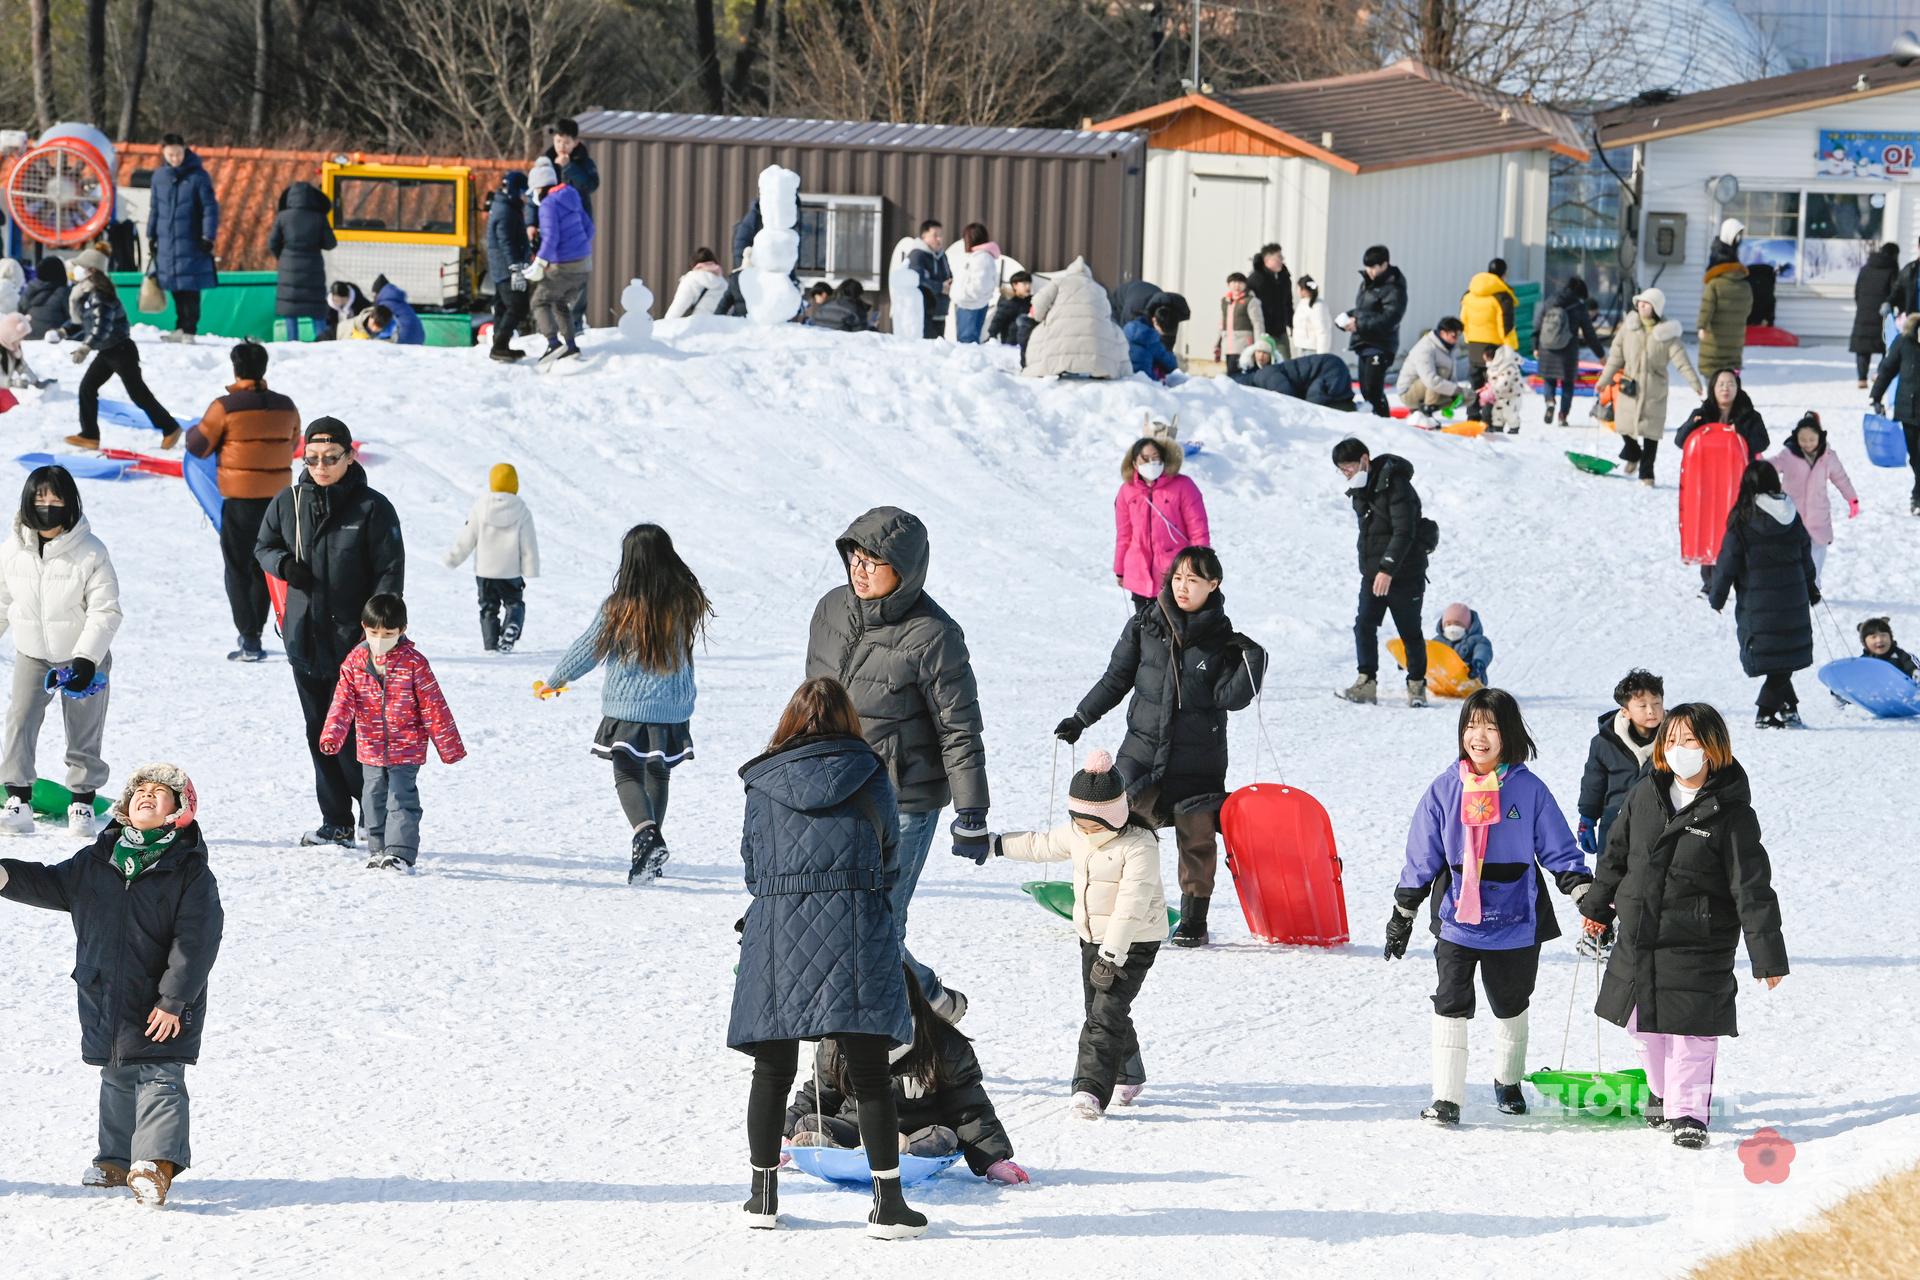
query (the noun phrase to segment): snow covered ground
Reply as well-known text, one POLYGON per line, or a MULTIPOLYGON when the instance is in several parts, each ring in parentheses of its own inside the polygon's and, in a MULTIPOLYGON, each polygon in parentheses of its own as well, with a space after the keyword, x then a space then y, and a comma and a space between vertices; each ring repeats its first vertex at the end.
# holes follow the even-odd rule
MULTIPOLYGON (((1920 999, 1911 900, 1916 728, 1843 712, 1802 676, 1808 732, 1756 736, 1728 615, 1708 612, 1677 552, 1673 459, 1656 490, 1578 474, 1561 455, 1593 434, 1542 430, 1534 401, 1519 439, 1446 439, 1214 383, 1057 385, 1012 377, 1004 352, 703 320, 659 327, 668 349, 643 355, 597 333, 595 367, 556 377, 489 365, 484 353, 346 344, 274 348, 273 386, 352 424, 406 527, 413 634, 435 665, 473 754, 460 766, 425 769, 422 874, 410 880, 363 871, 360 857, 293 846, 315 817, 293 686, 283 663, 233 667, 216 541, 176 480, 83 484, 88 516, 116 556, 125 598, 107 743, 117 780, 147 758, 177 759, 195 776, 228 914, 202 1062, 191 1074, 196 1162, 161 1215, 76 1184, 93 1150, 96 1074, 78 1061, 67 921, 8 905, 2 912, 0 1250, 10 1274, 455 1275, 895 1273, 906 1264, 979 1274, 1429 1275, 1655 1276, 1794 1220, 1912 1158, 1920 1137, 1920 999), (1016 891, 1027 868, 956 861, 937 842, 912 915, 915 950, 971 996, 970 1033, 1032 1186, 1004 1190, 956 1172, 914 1193, 934 1232, 905 1251, 858 1239, 866 1198, 788 1175, 779 1234, 744 1231, 746 1059, 723 1048, 739 911, 737 766, 761 749, 800 670, 809 610, 840 573, 831 540, 858 511, 885 502, 918 511, 933 534, 931 591, 968 629, 987 719, 996 829, 1048 819, 1051 729, 1097 676, 1125 615, 1109 569, 1118 456, 1148 413, 1179 416, 1225 562, 1230 613, 1276 655, 1262 714, 1278 756, 1259 767, 1319 796, 1338 832, 1355 942, 1334 951, 1273 948, 1247 938, 1223 870, 1210 949, 1162 956, 1137 1008, 1151 1084, 1139 1107, 1092 1126, 1064 1112, 1080 994, 1071 932, 1016 891), (1353 522, 1327 449, 1349 430, 1407 457, 1442 532, 1427 613, 1458 597, 1478 608, 1542 747, 1538 768, 1570 814, 1589 737, 1617 676, 1636 663, 1665 673, 1671 700, 1705 698, 1727 708, 1772 850, 1794 973, 1774 993, 1743 980, 1740 1037, 1723 1048, 1715 1144, 1696 1155, 1643 1130, 1491 1109, 1491 1023, 1476 1022, 1465 1127, 1427 1128, 1430 938, 1389 966, 1379 942, 1416 797, 1453 756, 1451 709, 1350 708, 1329 694, 1352 676, 1353 522), (545 705, 529 691, 605 593, 623 529, 641 519, 665 523, 719 606, 694 726, 700 757, 674 774, 669 879, 644 892, 625 886, 626 842, 607 768, 586 751, 598 718, 598 678, 545 705), (514 461, 539 524, 547 574, 530 586, 527 637, 510 659, 479 653, 471 577, 439 563, 492 461, 514 461), (1737 1142, 1766 1125, 1798 1146, 1786 1184, 1745 1181, 1737 1142)), ((1920 584, 1904 474, 1867 466, 1844 351, 1754 352, 1750 389, 1777 434, 1807 406, 1823 410, 1864 498, 1828 561, 1828 594, 1841 625, 1888 611, 1906 642, 1920 638, 1920 584)), ((225 343, 141 348, 155 389, 174 410, 196 412, 226 381, 225 343)), ((1557 1064, 1577 959, 1562 943, 1543 962, 1530 1063, 1557 1064)), ((72 428, 77 372, 60 365, 63 387, 0 418, 14 451, 53 447, 72 428)), ((1627 1039, 1590 1018, 1591 973, 1573 1011, 1569 1065, 1629 1065, 1627 1039)), ((1255 779, 1255 719, 1234 718, 1234 785, 1255 779)), ((9 845, 12 856, 63 858, 73 842, 51 833, 9 845)), ((1117 713, 1081 742, 1117 747, 1117 713)), ((150 448, 154 436, 109 428, 109 443, 150 448)), ((48 732, 40 771, 59 775, 59 740, 48 732)))

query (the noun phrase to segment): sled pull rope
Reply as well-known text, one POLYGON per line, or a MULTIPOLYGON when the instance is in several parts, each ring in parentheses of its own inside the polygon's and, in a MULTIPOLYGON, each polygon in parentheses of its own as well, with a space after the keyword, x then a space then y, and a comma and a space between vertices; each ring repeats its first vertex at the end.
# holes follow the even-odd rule
MULTIPOLYGON (((1839 636, 1842 642, 1846 644, 1846 634, 1844 629, 1833 615, 1831 608, 1823 594, 1821 606, 1828 623, 1835 635, 1839 636)), ((1828 642, 1830 657, 1837 661, 1839 655, 1834 652, 1831 641, 1828 642)), ((1827 634, 1823 628, 1823 640, 1827 634)))
POLYGON ((1560 1059, 1559 1070, 1564 1071, 1566 1067, 1566 1058, 1570 1040, 1572 1014, 1576 1002, 1579 979, 1583 966, 1576 964, 1570 985, 1569 1002, 1565 1026, 1563 1030, 1563 1044, 1560 1059))
MULTIPOLYGON (((1604 1070, 1602 1056, 1602 1042, 1603 1030, 1602 1021, 1596 1011, 1594 1018, 1596 1041, 1595 1072, 1598 1073, 1604 1070)), ((1603 974, 1602 961, 1596 949, 1593 961, 1594 965, 1596 1002, 1603 974)))
POLYGON ((1264 744, 1268 755, 1274 760, 1277 778, 1285 786, 1285 777, 1279 760, 1279 756, 1268 735, 1263 713, 1263 681, 1257 680, 1252 672, 1250 662, 1244 650, 1241 650, 1241 657, 1254 693, 1254 708, 1258 733, 1255 746, 1254 771, 1254 781, 1259 782, 1260 747, 1264 744))

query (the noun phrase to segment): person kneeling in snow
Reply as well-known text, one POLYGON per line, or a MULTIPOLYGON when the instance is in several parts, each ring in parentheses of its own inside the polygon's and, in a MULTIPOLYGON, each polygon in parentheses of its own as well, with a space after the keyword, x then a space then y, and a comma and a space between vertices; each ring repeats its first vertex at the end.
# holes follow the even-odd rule
POLYGON ((1878 617, 1865 620, 1858 628, 1863 647, 1861 656, 1875 658, 1889 663, 1910 678, 1920 679, 1920 670, 1912 656, 1896 644, 1888 617, 1878 617))
POLYGON ((1458 724, 1457 759, 1431 784, 1416 811, 1408 838, 1405 862, 1386 929, 1385 958, 1403 959, 1419 907, 1430 897, 1438 983, 1432 1002, 1433 1101, 1420 1117, 1445 1127, 1459 1124, 1467 1067, 1467 1025, 1475 1011, 1474 975, 1477 968, 1496 1021, 1495 1101, 1504 1114, 1525 1114, 1526 1104, 1519 1084, 1525 1070, 1529 1005, 1537 979, 1541 944, 1561 935, 1537 866, 1553 873, 1560 890, 1579 904, 1593 879, 1551 792, 1524 764, 1536 751, 1515 698, 1501 689, 1482 689, 1464 700, 1458 724))
POLYGON ((1466 663, 1472 686, 1464 691, 1470 693, 1485 685, 1493 653, 1492 641, 1483 632, 1481 622, 1476 612, 1463 603, 1455 602, 1447 606, 1437 624, 1434 638, 1443 641, 1466 663))
POLYGON ((1456 351, 1463 327, 1458 317, 1446 316, 1428 333, 1421 337, 1407 355, 1395 385, 1395 391, 1409 411, 1408 424, 1431 430, 1437 426, 1435 414, 1451 405, 1463 392, 1462 384, 1455 380, 1457 372, 1456 351))
POLYGON ((1349 411, 1355 408, 1351 374, 1343 358, 1328 354, 1305 355, 1288 360, 1259 365, 1258 354, 1263 348, 1255 347, 1254 352, 1256 367, 1250 370, 1243 359, 1241 371, 1232 377, 1240 384, 1302 400, 1315 405, 1349 411))
POLYGON ((183 770, 172 764, 149 764, 135 770, 104 832, 65 862, 52 865, 0 858, 0 898, 71 914, 75 935, 83 1061, 100 1069, 98 1152, 81 1185, 96 1188, 129 1187, 141 1204, 164 1205, 172 1180, 191 1164, 185 1067, 198 1062, 209 978, 222 939, 223 911, 196 814, 195 788, 183 770))
POLYGON ((418 853, 421 813, 417 774, 426 761, 426 742, 430 736, 444 764, 456 764, 467 755, 454 719, 425 656, 403 635, 408 621, 405 603, 398 595, 383 593, 368 598, 361 615, 366 640, 343 659, 328 716, 320 736, 319 750, 330 755, 340 752, 350 728, 356 735, 357 756, 363 775, 361 810, 370 857, 367 868, 412 872, 418 853))
MULTIPOLYGON (((913 1041, 888 1054, 901 1153, 924 1157, 942 1157, 960 1151, 974 1174, 1008 1184, 1031 1181, 1025 1170, 1013 1162, 1013 1147, 984 1087, 982 1071, 969 1039, 937 1014, 926 1001, 909 969, 904 969, 913 1018, 913 1041)), ((849 1149, 860 1147, 859 1100, 845 1058, 834 1039, 826 1038, 817 1047, 812 1078, 803 1082, 787 1112, 785 1132, 791 1146, 828 1146, 849 1149)))
POLYGON ((1131 809, 1123 778, 1109 753, 1094 749, 1071 781, 1066 805, 1068 822, 1048 832, 1007 832, 992 838, 993 854, 1031 862, 1071 861, 1074 893, 1074 925, 1081 938, 1081 968, 1086 1012, 1075 1067, 1071 1108, 1080 1118, 1100 1120, 1113 1100, 1130 1106, 1143 1090, 1146 1076, 1131 1009, 1167 933, 1167 910, 1160 872, 1157 836, 1146 820, 1131 809))

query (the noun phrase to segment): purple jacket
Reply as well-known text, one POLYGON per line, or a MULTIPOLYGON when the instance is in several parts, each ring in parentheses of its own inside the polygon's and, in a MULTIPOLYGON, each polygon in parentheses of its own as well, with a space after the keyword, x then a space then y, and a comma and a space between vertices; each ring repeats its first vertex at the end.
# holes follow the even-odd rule
POLYGON ((579 192, 564 183, 548 189, 538 208, 539 237, 536 256, 548 263, 567 263, 586 258, 590 255, 595 234, 594 222, 586 212, 579 192))
POLYGON ((1462 786, 1456 765, 1451 765, 1429 787, 1414 815, 1396 899, 1403 907, 1416 908, 1437 885, 1441 889, 1433 908, 1433 932, 1445 941, 1484 950, 1519 949, 1560 935, 1535 863, 1554 873, 1560 890, 1567 893, 1592 878, 1567 822, 1547 786, 1523 765, 1512 765, 1501 785, 1502 820, 1489 829, 1481 889, 1483 920, 1478 926, 1455 921, 1459 880, 1464 862, 1465 834, 1460 822, 1462 786))

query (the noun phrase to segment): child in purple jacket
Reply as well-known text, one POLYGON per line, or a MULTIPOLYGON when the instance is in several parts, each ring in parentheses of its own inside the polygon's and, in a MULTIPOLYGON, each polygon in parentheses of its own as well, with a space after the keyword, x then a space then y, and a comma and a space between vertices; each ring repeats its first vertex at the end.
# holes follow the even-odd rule
POLYGON ((1560 890, 1579 901, 1593 880, 1560 808, 1545 784, 1524 765, 1537 753, 1515 698, 1501 689, 1481 689, 1465 699, 1458 723, 1458 760, 1432 783, 1417 809, 1408 838, 1406 860, 1387 927, 1385 955, 1390 961, 1404 956, 1418 908, 1430 893, 1438 979, 1432 1023, 1434 1102, 1420 1115, 1440 1125, 1458 1125, 1467 1065, 1467 1024, 1475 1012, 1474 976, 1476 968, 1496 1020, 1495 1100, 1503 1114, 1524 1114, 1527 1108, 1520 1087, 1527 1042, 1527 1011, 1537 976, 1541 944, 1560 934, 1538 866, 1553 872, 1560 890))

